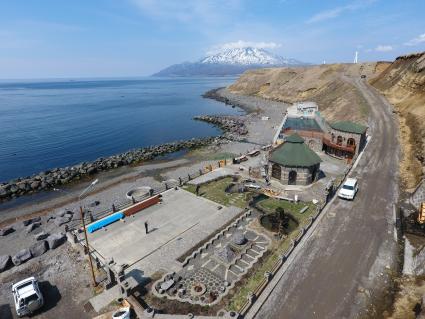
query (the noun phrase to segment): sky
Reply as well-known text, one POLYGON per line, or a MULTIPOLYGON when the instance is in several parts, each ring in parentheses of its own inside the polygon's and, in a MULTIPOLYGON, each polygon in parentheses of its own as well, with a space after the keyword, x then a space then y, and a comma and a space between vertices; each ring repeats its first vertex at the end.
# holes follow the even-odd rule
POLYGON ((359 61, 392 60, 397 56, 413 52, 425 51, 425 0, 361 0, 357 1, 315 0, 110 0, 1 0, 0 5, 0 79, 96 77, 128 77, 149 75, 169 65, 186 61, 195 61, 207 55, 224 49, 249 45, 266 49, 276 54, 310 63, 353 62, 355 50, 359 52, 359 61))

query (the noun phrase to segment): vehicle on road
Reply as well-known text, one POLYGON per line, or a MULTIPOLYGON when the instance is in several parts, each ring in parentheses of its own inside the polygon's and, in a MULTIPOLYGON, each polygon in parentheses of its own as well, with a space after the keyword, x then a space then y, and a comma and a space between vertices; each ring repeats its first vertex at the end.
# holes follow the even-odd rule
POLYGON ((130 313, 131 315, 130 307, 123 307, 113 313, 112 318, 115 319, 130 319, 130 313))
POLYGON ((344 183, 340 189, 337 196, 343 199, 353 200, 358 190, 358 184, 357 179, 353 178, 347 178, 347 179, 344 183))
POLYGON ((30 277, 17 283, 12 286, 12 291, 14 299, 15 307, 18 316, 20 317, 33 314, 34 312, 42 307, 44 303, 44 299, 39 288, 38 281, 34 277, 30 277))

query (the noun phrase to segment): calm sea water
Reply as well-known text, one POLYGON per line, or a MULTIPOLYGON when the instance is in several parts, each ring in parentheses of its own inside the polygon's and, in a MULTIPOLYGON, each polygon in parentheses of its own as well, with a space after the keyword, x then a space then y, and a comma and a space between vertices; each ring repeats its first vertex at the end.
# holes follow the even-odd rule
POLYGON ((242 111, 208 99, 203 99, 200 95, 209 89, 230 84, 234 78, 200 78, 166 79, 145 78, 125 80, 76 80, 68 81, 0 82, 0 181, 6 181, 15 177, 26 176, 51 168, 67 166, 126 151, 135 148, 183 139, 219 135, 220 131, 208 124, 192 120, 193 116, 201 114, 235 114, 242 111))

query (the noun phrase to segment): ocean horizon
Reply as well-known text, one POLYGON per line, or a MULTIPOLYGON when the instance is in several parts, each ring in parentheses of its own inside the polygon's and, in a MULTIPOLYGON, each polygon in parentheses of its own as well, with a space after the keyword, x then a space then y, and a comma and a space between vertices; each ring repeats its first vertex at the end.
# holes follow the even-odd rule
POLYGON ((235 77, 175 78, 136 77, 132 78, 37 79, 29 80, 0 80, 0 160, 0 182, 5 182, 11 179, 27 176, 58 167, 64 167, 128 151, 127 150, 197 137, 217 136, 222 133, 219 129, 209 124, 193 120, 194 115, 215 114, 244 114, 241 109, 231 107, 217 101, 202 98, 201 94, 211 89, 228 85, 234 81, 235 77))

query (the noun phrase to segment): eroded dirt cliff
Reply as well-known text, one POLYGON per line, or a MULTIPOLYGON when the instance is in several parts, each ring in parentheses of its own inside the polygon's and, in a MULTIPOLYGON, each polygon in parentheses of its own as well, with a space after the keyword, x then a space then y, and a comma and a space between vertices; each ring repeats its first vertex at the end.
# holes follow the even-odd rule
POLYGON ((400 122, 400 134, 403 153, 403 159, 401 163, 401 176, 407 188, 414 188, 423 176, 425 164, 425 52, 398 57, 392 64, 376 77, 369 82, 386 96, 390 103, 394 105, 399 116, 400 122))

